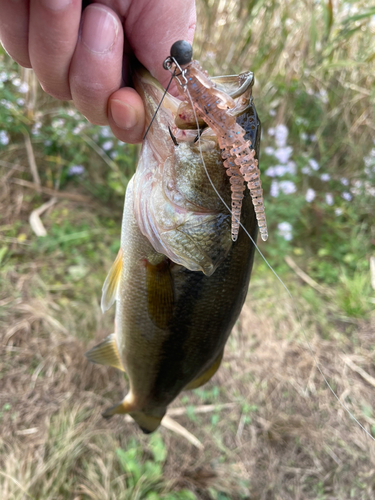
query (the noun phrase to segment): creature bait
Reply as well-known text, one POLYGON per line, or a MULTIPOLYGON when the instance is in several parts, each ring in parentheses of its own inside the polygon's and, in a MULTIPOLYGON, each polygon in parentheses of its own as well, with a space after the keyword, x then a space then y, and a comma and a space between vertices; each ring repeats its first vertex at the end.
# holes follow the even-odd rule
POLYGON ((192 53, 192 47, 185 41, 177 41, 171 48, 171 55, 164 62, 164 68, 170 71, 178 84, 178 89, 184 97, 188 94, 199 117, 214 131, 217 136, 227 174, 230 178, 232 211, 231 232, 232 240, 236 242, 238 235, 244 187, 246 181, 252 198, 262 240, 267 241, 268 233, 258 163, 250 140, 244 140, 246 132, 236 121, 235 117, 227 111, 235 108, 235 103, 232 97, 218 89, 213 81, 208 76, 208 72, 204 71, 197 61, 191 61, 192 53))

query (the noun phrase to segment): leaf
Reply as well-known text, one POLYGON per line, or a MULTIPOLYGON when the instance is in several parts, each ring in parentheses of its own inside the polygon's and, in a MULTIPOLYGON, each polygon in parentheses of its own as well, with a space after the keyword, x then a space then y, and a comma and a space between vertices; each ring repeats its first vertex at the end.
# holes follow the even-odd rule
POLYGON ((192 491, 185 489, 178 492, 176 498, 179 500, 197 500, 197 498, 195 494, 192 491))
POLYGON ((145 462, 144 467, 144 473, 147 478, 148 479, 154 481, 157 479, 161 478, 162 474, 162 469, 161 465, 150 460, 149 460, 145 462))
POLYGON ((142 474, 141 466, 138 462, 138 452, 137 448, 132 448, 126 451, 121 448, 116 449, 116 454, 124 471, 130 473, 134 482, 133 486, 138 482, 142 474))
POLYGON ((149 445, 154 458, 155 462, 159 463, 165 461, 167 456, 167 451, 164 443, 162 438, 160 434, 157 433, 152 435, 150 439, 150 443, 149 445))
POLYGON ((0 248, 0 265, 5 256, 8 250, 8 246, 4 246, 0 248))
POLYGON ((347 24, 363 19, 374 16, 375 14, 375 7, 372 7, 366 12, 359 13, 349 17, 343 20, 343 24, 347 24))

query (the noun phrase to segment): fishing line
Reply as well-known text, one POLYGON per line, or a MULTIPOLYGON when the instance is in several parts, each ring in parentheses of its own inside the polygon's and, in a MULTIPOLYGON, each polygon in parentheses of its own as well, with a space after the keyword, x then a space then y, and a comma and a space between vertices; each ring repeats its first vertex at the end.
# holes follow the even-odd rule
POLYGON ((143 137, 143 139, 144 141, 150 129, 152 124, 161 105, 163 101, 173 79, 175 75, 176 71, 176 69, 175 69, 171 77, 167 86, 161 99, 154 114, 148 127, 143 137))
MULTIPOLYGON (((296 315, 307 344, 308 348, 313 360, 325 383, 341 406, 365 433, 375 442, 375 439, 356 418, 346 405, 341 400, 335 392, 320 367, 320 364, 317 360, 314 354, 306 333, 302 325, 300 312, 291 293, 288 288, 267 260, 248 231, 240 221, 234 216, 239 224, 247 235, 270 270, 280 283, 290 298, 292 303, 293 310, 296 315)), ((201 148, 201 137, 198 119, 196 113, 191 96, 187 87, 185 87, 189 100, 193 110, 198 132, 198 143, 200 155, 205 172, 210 183, 216 194, 232 216, 232 211, 227 204, 218 191, 210 177, 209 173, 206 167, 201 148)))

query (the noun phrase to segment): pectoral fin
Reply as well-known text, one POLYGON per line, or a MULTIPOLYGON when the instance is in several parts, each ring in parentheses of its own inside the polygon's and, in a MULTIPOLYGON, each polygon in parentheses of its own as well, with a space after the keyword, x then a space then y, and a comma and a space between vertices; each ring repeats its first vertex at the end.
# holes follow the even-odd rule
POLYGON ((121 276, 122 272, 122 249, 120 248, 117 256, 111 268, 103 285, 102 291, 101 308, 103 313, 109 309, 113 304, 116 299, 117 294, 121 276))
POLYGON ((172 316, 173 312, 174 297, 173 278, 170 269, 170 261, 165 259, 157 265, 153 265, 147 262, 146 267, 147 298, 148 306, 148 313, 150 318, 156 326, 162 329, 166 329, 172 316))
POLYGON ((92 362, 113 367, 118 369, 122 371, 125 371, 119 354, 116 342, 115 334, 113 333, 103 341, 97 345, 87 352, 85 354, 88 360, 92 362))
POLYGON ((211 379, 218 369, 221 363, 223 356, 223 354, 224 350, 222 350, 218 357, 217 357, 212 365, 202 374, 199 377, 195 379, 186 386, 185 386, 184 390, 189 390, 197 388, 203 385, 211 379))

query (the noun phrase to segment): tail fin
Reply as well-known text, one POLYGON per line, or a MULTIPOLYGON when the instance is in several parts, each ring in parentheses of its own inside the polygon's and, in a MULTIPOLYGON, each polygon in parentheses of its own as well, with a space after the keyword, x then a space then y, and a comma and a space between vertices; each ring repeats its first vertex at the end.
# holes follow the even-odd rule
POLYGON ((129 414, 135 421, 143 432, 148 434, 155 431, 159 426, 166 412, 166 408, 158 408, 153 411, 153 415, 149 413, 145 413, 137 409, 133 397, 130 392, 121 403, 107 409, 101 414, 105 418, 110 418, 116 414, 129 414))

